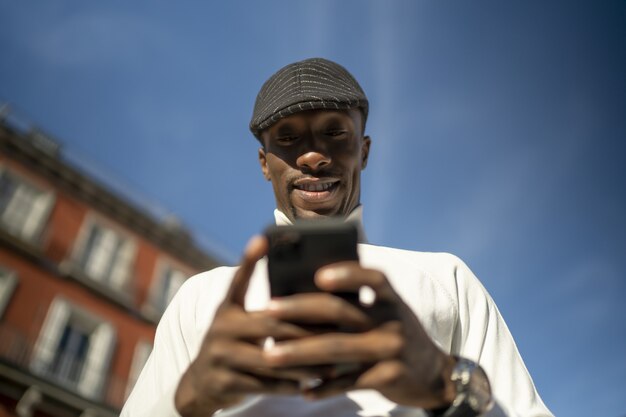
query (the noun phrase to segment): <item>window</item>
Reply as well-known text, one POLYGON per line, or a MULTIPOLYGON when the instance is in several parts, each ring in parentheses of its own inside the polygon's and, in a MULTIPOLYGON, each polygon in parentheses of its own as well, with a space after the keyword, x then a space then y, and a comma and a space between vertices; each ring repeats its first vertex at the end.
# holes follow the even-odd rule
POLYGON ((136 346, 131 367, 129 374, 128 382, 126 392, 126 397, 129 395, 137 380, 152 350, 152 344, 148 342, 144 341, 139 341, 136 346))
POLYGON ((9 302, 15 288, 17 284, 17 279, 14 272, 0 267, 0 318, 1 318, 9 302))
POLYGON ((51 209, 53 200, 53 194, 47 191, 43 191, 16 175, 0 167, 0 225, 9 232, 23 239, 32 241, 38 238, 44 224, 44 222, 51 209))
POLYGON ((76 261, 89 278, 109 285, 118 290, 125 290, 129 281, 131 264, 135 253, 135 245, 133 241, 114 230, 92 220, 87 221, 83 233, 83 238, 78 241, 82 242, 77 251, 76 261))
POLYGON ((149 301, 150 303, 149 309, 151 310, 160 316, 165 310, 171 300, 185 280, 187 279, 189 275, 165 262, 160 262, 151 292, 149 301))
POLYGON ((35 346, 33 360, 31 364, 33 371, 66 387, 74 390, 90 398, 100 398, 108 367, 115 343, 115 330, 110 324, 96 317, 90 313, 58 297, 52 303, 35 346))
POLYGON ((160 269, 162 269, 159 288, 157 294, 155 305, 160 312, 164 312, 167 306, 182 284, 189 277, 180 270, 177 270, 170 266, 166 266, 160 269))
POLYGON ((69 320, 62 329, 62 334, 53 358, 49 366, 49 372, 57 378, 72 385, 77 385, 80 379, 81 372, 84 366, 86 355, 89 345, 90 330, 84 328, 77 323, 69 320))

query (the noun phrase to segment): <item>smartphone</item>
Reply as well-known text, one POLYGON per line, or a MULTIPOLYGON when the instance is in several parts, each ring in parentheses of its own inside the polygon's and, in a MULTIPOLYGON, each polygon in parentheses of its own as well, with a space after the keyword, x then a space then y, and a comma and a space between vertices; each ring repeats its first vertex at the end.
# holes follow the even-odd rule
MULTIPOLYGON (((301 221, 289 226, 271 226, 265 230, 265 234, 269 242, 268 263, 268 273, 272 297, 281 297, 295 294, 321 291, 314 283, 314 274, 320 267, 333 263, 343 261, 358 261, 357 244, 359 234, 355 224, 338 219, 326 219, 313 221, 301 221)), ((334 293, 358 304, 358 292, 349 292, 334 293)))
MULTIPOLYGON (((356 225, 339 219, 327 219, 312 221, 301 221, 289 226, 271 226, 265 230, 265 234, 269 242, 268 261, 268 273, 271 297, 282 297, 302 293, 309 293, 322 291, 314 284, 314 275, 319 268, 332 263, 343 261, 358 261, 357 245, 358 239, 358 233, 356 225)), ((305 326, 317 332, 353 332, 349 327, 320 324, 309 324, 305 326)), ((332 365, 333 373, 337 376, 357 371, 362 365, 358 363, 343 363, 332 365)), ((359 306, 359 294, 357 290, 353 292, 335 292, 334 295, 341 297, 354 305, 359 306)), ((321 378, 301 381, 302 388, 306 390, 315 388, 324 382, 321 378)), ((273 344, 273 340, 267 346, 273 344)))

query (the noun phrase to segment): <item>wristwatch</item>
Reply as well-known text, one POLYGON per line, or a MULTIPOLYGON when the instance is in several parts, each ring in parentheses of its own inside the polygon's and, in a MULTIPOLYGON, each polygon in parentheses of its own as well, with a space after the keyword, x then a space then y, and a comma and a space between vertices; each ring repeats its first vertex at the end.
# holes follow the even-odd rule
POLYGON ((483 369, 476 363, 468 359, 460 357, 455 357, 456 363, 452 371, 451 380, 455 386, 456 396, 452 403, 449 407, 431 412, 431 417, 478 417, 490 410, 493 405, 493 399, 490 384, 487 376, 483 369))

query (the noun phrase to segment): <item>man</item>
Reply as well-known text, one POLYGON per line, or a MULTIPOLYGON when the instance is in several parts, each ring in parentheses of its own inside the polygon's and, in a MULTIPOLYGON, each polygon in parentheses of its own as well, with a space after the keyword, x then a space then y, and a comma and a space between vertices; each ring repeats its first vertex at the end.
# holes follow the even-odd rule
MULTIPOLYGON (((257 236, 247 245, 239 268, 220 268, 189 279, 170 304, 158 327, 154 349, 121 415, 126 416, 272 416, 288 415, 305 416, 551 416, 535 390, 509 332, 492 300, 468 268, 457 258, 447 254, 420 253, 359 244, 360 262, 343 262, 319 269, 314 279, 321 292, 269 300, 266 272, 267 241, 257 236), (376 313, 379 309, 358 307, 332 294, 337 291, 358 291, 364 287, 373 290, 373 306, 387 306, 384 317, 376 313), (308 324, 349 326, 353 332, 314 332, 308 324), (350 368, 340 367, 346 363, 358 365, 350 368), (271 338, 275 344, 262 343, 271 338)), ((275 213, 277 224, 289 224, 299 219, 338 217, 360 221, 360 172, 366 167, 372 139, 364 134, 369 102, 356 80, 341 66, 325 59, 310 59, 283 67, 266 82, 257 96, 250 129, 260 142, 259 159, 263 176, 272 183, 277 209, 275 213)))

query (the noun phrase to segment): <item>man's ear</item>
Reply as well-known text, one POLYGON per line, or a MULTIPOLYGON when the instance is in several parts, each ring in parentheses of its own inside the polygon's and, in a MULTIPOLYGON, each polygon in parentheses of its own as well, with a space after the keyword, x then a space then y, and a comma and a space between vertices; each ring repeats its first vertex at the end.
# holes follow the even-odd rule
POLYGON ((262 172, 266 180, 271 181, 269 170, 267 165, 266 152, 265 150, 262 146, 258 151, 258 157, 262 172))
POLYGON ((369 154, 371 142, 371 138, 368 136, 364 136, 363 138, 363 142, 361 150, 362 165, 361 170, 365 169, 367 165, 369 154))

